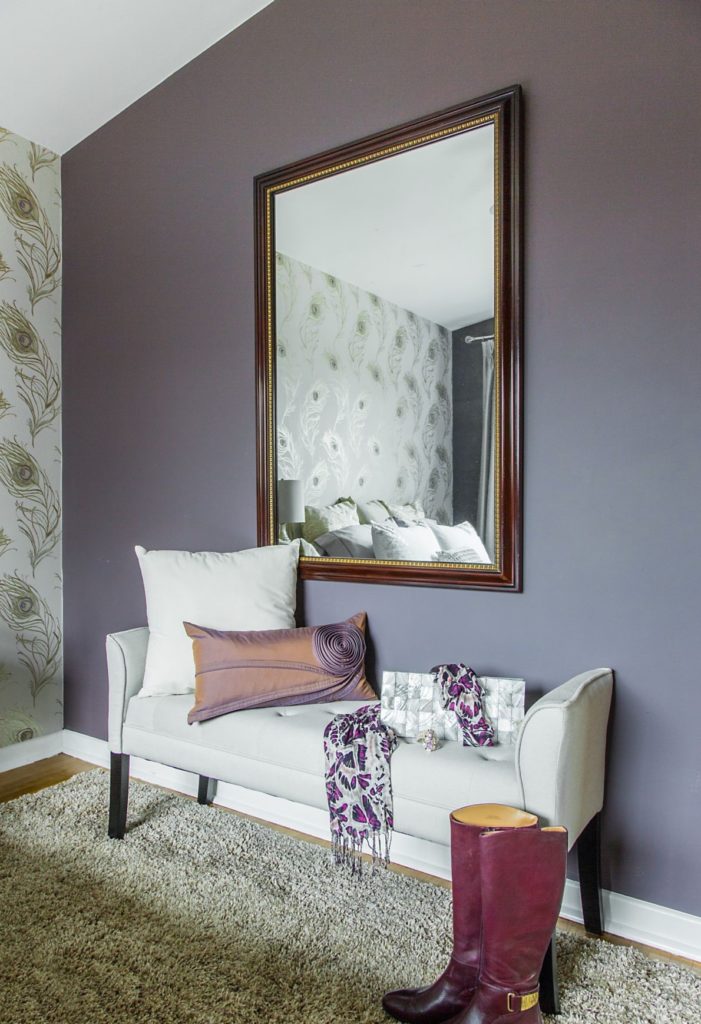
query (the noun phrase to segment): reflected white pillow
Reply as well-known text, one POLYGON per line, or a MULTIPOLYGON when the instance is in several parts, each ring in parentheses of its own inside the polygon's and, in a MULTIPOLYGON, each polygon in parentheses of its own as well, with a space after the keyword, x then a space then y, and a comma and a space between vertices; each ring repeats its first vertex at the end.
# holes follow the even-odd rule
POLYGON ((466 560, 477 561, 483 563, 490 563, 491 559, 479 535, 470 522, 466 521, 454 526, 446 526, 427 520, 429 527, 433 533, 438 543, 437 545, 440 550, 446 552, 472 549, 477 557, 473 559, 457 559, 461 561, 466 560))
POLYGON ((331 531, 316 538, 315 544, 328 556, 334 557, 369 558, 374 558, 372 531, 371 524, 358 524, 344 527, 337 530, 331 531))
POLYGON ((424 520, 425 515, 425 511, 421 502, 417 501, 405 504, 399 504, 385 503, 391 515, 392 516, 409 523, 415 523, 424 520))
POLYGON ((489 559, 482 558, 481 553, 472 548, 463 548, 463 549, 444 551, 446 550, 439 550, 432 556, 432 560, 438 562, 464 563, 483 564, 491 564, 489 559))
POLYGON ((377 559, 409 561, 431 561, 438 547, 435 537, 429 527, 423 524, 418 524, 402 527, 389 520, 384 523, 371 525, 374 554, 377 559))
POLYGON ((300 537, 299 542, 299 554, 308 557, 319 557, 323 555, 323 551, 318 547, 315 542, 309 542, 300 537))
POLYGON ((382 522, 390 518, 390 513, 385 502, 379 499, 373 499, 366 501, 361 501, 357 502, 357 509, 361 524, 370 524, 374 522, 382 522))
POLYGON ((140 697, 184 693, 194 690, 194 664, 191 641, 183 627, 183 621, 201 623, 218 630, 260 630, 295 627, 295 620, 298 544, 294 543, 226 553, 146 550, 140 546, 135 547, 144 583, 149 631, 149 638, 143 686, 140 697))
POLYGON ((359 523, 358 511, 355 502, 352 498, 339 498, 336 502, 330 505, 320 507, 314 506, 305 506, 305 520, 302 526, 302 537, 309 542, 315 542, 317 537, 345 526, 359 523))

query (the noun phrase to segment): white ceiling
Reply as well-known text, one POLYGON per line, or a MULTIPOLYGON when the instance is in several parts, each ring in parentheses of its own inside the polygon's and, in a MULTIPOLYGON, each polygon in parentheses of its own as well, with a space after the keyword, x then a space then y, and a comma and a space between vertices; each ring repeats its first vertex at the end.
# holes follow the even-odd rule
POLYGON ((275 202, 276 249, 300 261, 334 275, 432 321, 452 330, 493 316, 494 274, 493 243, 493 218, 494 132, 490 124, 463 134, 279 194, 275 202))
POLYGON ((0 0, 0 39, 3 45, 0 60, 0 126, 63 154, 155 86, 269 4, 273 0, 0 0))

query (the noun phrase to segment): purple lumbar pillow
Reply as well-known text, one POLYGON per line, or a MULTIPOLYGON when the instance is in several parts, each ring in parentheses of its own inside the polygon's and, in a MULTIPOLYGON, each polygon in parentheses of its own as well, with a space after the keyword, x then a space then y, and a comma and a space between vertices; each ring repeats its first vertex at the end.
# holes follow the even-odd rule
POLYGON ((185 630, 192 641, 195 666, 195 703, 188 715, 188 722, 204 721, 227 713, 244 709, 345 700, 377 700, 376 696, 365 676, 365 643, 366 612, 361 612, 344 622, 303 628, 254 631, 221 631, 184 622, 185 630))

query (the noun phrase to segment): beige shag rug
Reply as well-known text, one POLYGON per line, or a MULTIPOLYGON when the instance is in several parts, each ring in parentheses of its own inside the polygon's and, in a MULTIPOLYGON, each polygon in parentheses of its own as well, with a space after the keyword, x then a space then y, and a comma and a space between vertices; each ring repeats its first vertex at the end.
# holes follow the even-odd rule
MULTIPOLYGON (((331 864, 329 851, 217 809, 136 782, 131 785, 128 835, 122 843, 106 837, 108 777, 98 770, 0 807, 0 1021, 4 1024, 347 1024, 390 1021, 379 1005, 382 994, 393 987, 430 982, 443 969, 449 950, 450 894, 446 890, 394 872, 366 873, 359 882, 331 864)), ((652 961, 633 949, 562 933, 559 944, 562 1012, 560 1024, 676 1024, 701 1020, 701 980, 682 966, 652 961)))

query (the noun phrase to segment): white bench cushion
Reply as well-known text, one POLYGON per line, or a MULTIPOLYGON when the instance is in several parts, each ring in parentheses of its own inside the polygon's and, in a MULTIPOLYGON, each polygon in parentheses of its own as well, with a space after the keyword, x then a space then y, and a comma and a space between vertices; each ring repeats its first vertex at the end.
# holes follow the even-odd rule
MULTIPOLYGON (((123 752, 322 809, 327 807, 324 782, 323 730, 335 714, 351 711, 368 702, 341 702, 241 711, 189 726, 185 718, 192 703, 192 694, 130 699, 123 730, 123 752)), ((487 760, 476 748, 464 748, 451 740, 429 755, 419 744, 401 741, 392 758, 392 780, 396 831, 443 843, 449 843, 449 811, 469 803, 494 802, 522 807, 522 799, 511 746, 506 760, 487 760)))

